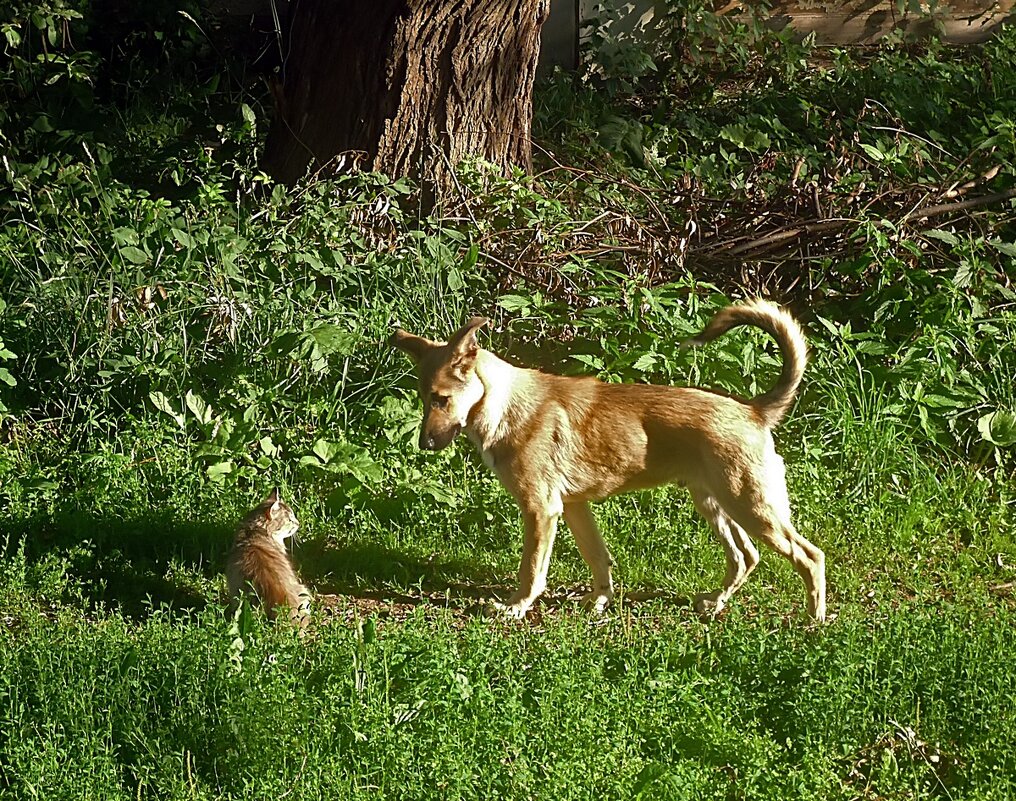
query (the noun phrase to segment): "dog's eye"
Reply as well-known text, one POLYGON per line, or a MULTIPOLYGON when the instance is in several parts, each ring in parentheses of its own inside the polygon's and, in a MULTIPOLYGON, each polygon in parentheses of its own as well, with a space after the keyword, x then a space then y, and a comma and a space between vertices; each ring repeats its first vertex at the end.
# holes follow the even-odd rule
POLYGON ((442 410, 447 408, 449 401, 449 396, 439 395, 432 395, 431 400, 431 407, 435 409, 442 410))

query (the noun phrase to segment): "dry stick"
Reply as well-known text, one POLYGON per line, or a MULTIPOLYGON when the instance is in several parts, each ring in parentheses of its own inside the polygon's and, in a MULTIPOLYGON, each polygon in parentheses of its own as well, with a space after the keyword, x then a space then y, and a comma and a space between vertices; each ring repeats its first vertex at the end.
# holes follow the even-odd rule
POLYGON ((921 209, 913 213, 914 218, 921 220, 971 208, 992 204, 1010 199, 1016 198, 1016 187, 1005 191, 971 198, 964 200, 921 209))
MULTIPOLYGON (((786 229, 777 231, 733 247, 729 242, 706 246, 700 251, 722 251, 724 255, 735 256, 773 246, 802 236, 831 233, 841 230, 849 225, 861 221, 851 218, 839 218, 831 220, 812 221, 786 229)), ((909 219, 925 220, 951 213, 988 205, 1011 199, 1016 198, 1016 187, 1006 191, 918 209, 904 216, 900 223, 905 222, 909 219)))
POLYGON ((733 247, 723 244, 708 246, 703 250, 719 250, 724 251, 726 255, 735 256, 743 253, 766 248, 805 235, 822 234, 841 230, 851 223, 861 222, 852 218, 838 218, 834 219, 810 222, 785 230, 777 231, 733 247))

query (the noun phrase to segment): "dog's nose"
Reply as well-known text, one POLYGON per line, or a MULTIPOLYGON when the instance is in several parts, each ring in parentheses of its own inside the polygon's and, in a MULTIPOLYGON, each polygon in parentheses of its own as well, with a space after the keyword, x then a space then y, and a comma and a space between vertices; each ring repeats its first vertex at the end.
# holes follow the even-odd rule
POLYGON ((431 436, 422 435, 419 443, 421 449, 428 450, 435 450, 435 439, 431 436))

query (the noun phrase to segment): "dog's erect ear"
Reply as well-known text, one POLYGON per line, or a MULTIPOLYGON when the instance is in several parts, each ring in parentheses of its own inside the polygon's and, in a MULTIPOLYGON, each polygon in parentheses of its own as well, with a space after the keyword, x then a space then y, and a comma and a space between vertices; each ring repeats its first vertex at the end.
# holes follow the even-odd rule
POLYGON ((438 346, 437 343, 425 338, 411 334, 401 329, 396 329, 389 339, 389 344, 405 352, 414 362, 418 363, 426 352, 438 346))
POLYGON ((488 323, 488 319, 481 317, 473 317, 449 338, 448 345, 455 359, 459 360, 470 361, 474 360, 479 347, 477 336, 477 330, 488 323))

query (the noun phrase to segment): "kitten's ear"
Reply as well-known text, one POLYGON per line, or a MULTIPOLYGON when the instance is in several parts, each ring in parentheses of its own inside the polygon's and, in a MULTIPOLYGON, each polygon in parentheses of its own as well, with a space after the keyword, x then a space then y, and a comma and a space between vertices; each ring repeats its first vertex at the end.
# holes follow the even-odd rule
POLYGON ((405 352, 415 363, 419 363, 423 356, 429 351, 437 347, 439 344, 427 339, 407 332, 401 329, 396 329, 389 339, 389 344, 405 352))
POLYGON ((266 505, 265 517, 270 520, 278 510, 281 502, 280 497, 280 489, 277 485, 267 497, 264 502, 266 505))

